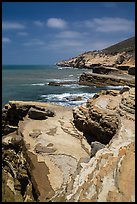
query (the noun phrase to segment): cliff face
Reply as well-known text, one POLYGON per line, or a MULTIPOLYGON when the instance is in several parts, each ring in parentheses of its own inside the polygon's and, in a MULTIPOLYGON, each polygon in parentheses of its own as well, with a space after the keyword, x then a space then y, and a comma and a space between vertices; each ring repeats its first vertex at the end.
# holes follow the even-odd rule
POLYGON ((90 202, 95 201, 108 201, 113 202, 117 201, 122 202, 126 201, 131 202, 135 201, 135 147, 135 88, 127 89, 119 91, 103 91, 87 101, 87 103, 73 109, 73 116, 72 109, 45 103, 13 101, 6 105, 3 111, 3 127, 4 135, 2 139, 2 189, 3 201, 11 201, 15 202, 20 201, 72 201, 90 202), (16 125, 16 131, 12 128, 16 125))
POLYGON ((135 66, 135 39, 134 37, 127 40, 121 42, 105 49, 97 51, 90 51, 82 54, 78 56, 68 60, 64 60, 57 63, 58 66, 64 66, 82 68, 86 68, 90 69, 96 67, 104 66, 105 67, 114 67, 116 68, 127 67, 127 69, 135 66))
POLYGON ((75 202, 131 202, 135 201, 135 132, 135 100, 134 89, 130 89, 130 91, 125 91, 124 93, 116 91, 106 91, 101 94, 96 95, 93 99, 88 100, 87 103, 79 107, 74 108, 73 112, 74 118, 74 122, 77 128, 81 130, 84 134, 91 144, 91 160, 87 163, 81 163, 81 168, 76 170, 77 172, 73 180, 68 189, 67 194, 67 200, 75 202), (101 146, 100 142, 102 142, 106 145, 101 146))

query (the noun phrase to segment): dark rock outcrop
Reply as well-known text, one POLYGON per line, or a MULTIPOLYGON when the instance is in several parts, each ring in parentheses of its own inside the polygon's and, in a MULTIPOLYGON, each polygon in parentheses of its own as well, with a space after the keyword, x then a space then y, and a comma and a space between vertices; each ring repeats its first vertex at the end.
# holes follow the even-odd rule
POLYGON ((135 67, 129 67, 128 72, 128 74, 133 75, 135 75, 135 67))
POLYGON ((54 116, 54 112, 53 112, 50 110, 48 110, 42 111, 35 108, 33 108, 31 107, 28 112, 29 117, 32 119, 34 119, 43 120, 48 118, 48 115, 50 117, 54 116))
POLYGON ((93 73, 87 72, 88 73, 84 73, 80 76, 79 80, 79 84, 88 85, 95 85, 102 86, 115 85, 115 86, 119 85, 123 85, 123 86, 125 85, 133 87, 135 87, 135 78, 130 76, 124 75, 106 75, 93 73))
POLYGON ((32 104, 33 105, 25 103, 27 104, 15 103, 14 101, 10 101, 8 105, 7 103, 4 108, 2 110, 2 135, 5 135, 9 133, 13 132, 18 129, 18 125, 19 121, 23 120, 24 117, 29 113, 30 116, 31 114, 33 118, 46 119, 47 117, 51 117, 55 116, 55 112, 45 107, 40 106, 32 104))

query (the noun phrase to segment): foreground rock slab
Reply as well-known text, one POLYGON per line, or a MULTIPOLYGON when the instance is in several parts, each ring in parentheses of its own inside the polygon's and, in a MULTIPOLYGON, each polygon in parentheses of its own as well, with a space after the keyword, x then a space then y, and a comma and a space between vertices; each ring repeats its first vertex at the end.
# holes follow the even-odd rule
POLYGON ((95 98, 88 100, 88 102, 80 107, 74 108, 74 122, 82 127, 80 131, 87 132, 85 129, 84 124, 88 125, 88 135, 84 134, 91 143, 91 160, 87 163, 81 162, 80 167, 70 183, 66 194, 66 200, 74 202, 135 202, 135 89, 133 88, 122 93, 118 91, 105 91, 95 96, 95 98), (103 131, 108 131, 104 134, 103 139, 107 135, 112 135, 108 133, 109 132, 111 133, 111 126, 113 129, 117 121, 113 120, 114 125, 108 120, 110 116, 109 116, 106 121, 106 117, 102 118, 107 113, 110 111, 118 115, 118 125, 115 132, 113 132, 113 137, 106 143, 104 147, 97 141, 101 140, 101 129, 99 125, 101 120, 107 124, 108 129, 104 127, 103 131), (94 128, 94 131, 91 130, 94 128))
POLYGON ((44 108, 52 110, 55 114, 54 117, 50 117, 47 119, 37 120, 29 118, 29 112, 19 121, 18 126, 18 130, 3 137, 3 152, 6 152, 3 155, 3 171, 5 186, 6 186, 10 179, 12 183, 12 187, 10 188, 10 192, 12 195, 12 200, 17 201, 41 201, 60 200, 64 199, 65 190, 68 182, 76 170, 79 163, 82 159, 89 159, 90 155, 90 146, 84 138, 81 138, 81 133, 74 128, 72 121, 72 109, 54 105, 50 104, 33 102, 19 102, 14 101, 15 106, 26 106, 24 105, 30 106, 31 105, 40 106, 44 108), (18 175, 22 175, 20 176, 23 177, 21 168, 18 162, 22 162, 22 168, 25 169, 25 173, 27 181, 23 189, 18 175), (13 158, 15 153, 18 157, 13 160, 6 156, 7 154, 11 155, 13 151, 13 158), (16 183, 18 183, 19 188, 16 190, 15 177, 16 179, 16 183), (17 200, 16 195, 18 190, 18 198, 17 200), (7 175, 7 179, 5 179, 5 174, 7 175), (6 166, 10 166, 10 169, 6 166), (29 188, 29 191, 26 190, 29 188), (23 165, 23 161, 25 162, 23 165))
POLYGON ((17 131, 4 135, 2 139, 2 185, 3 201, 20 202, 71 202, 135 202, 135 88, 124 87, 121 91, 115 90, 108 90, 95 94, 93 98, 88 99, 86 103, 73 109, 69 107, 63 107, 47 103, 12 101, 6 107, 8 118, 12 125, 14 121, 13 106, 16 115, 17 110, 24 110, 20 121, 16 116, 17 131), (56 114, 52 117, 40 120, 31 119, 28 114, 30 107, 36 108, 42 111, 47 110, 51 110, 56 114))

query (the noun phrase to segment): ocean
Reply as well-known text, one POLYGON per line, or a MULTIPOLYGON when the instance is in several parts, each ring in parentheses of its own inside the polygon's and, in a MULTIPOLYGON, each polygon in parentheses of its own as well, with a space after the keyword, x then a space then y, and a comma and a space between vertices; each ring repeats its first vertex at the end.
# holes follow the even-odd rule
POLYGON ((47 84, 51 81, 56 81, 60 82, 69 81, 76 81, 82 73, 88 71, 87 69, 82 69, 67 67, 59 67, 55 65, 3 65, 2 68, 2 107, 11 100, 34 101, 49 102, 65 106, 73 106, 80 105, 85 102, 88 98, 93 97, 95 93, 99 92, 100 90, 111 89, 121 89, 121 86, 114 86, 116 87, 108 86, 106 87, 88 86, 73 84, 58 86, 50 86, 47 84), (80 96, 83 100, 76 100, 76 96, 80 96))

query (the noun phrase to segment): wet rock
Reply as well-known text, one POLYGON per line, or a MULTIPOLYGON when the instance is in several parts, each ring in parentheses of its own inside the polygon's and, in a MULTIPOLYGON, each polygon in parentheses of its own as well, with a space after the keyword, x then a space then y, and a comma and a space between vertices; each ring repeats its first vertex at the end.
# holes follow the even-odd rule
POLYGON ((119 93, 122 94, 127 91, 129 91, 130 88, 128 86, 124 86, 120 91, 119 93))
POLYGON ((67 100, 72 101, 81 101, 83 98, 81 96, 73 97, 69 96, 71 97, 66 97, 67 100))
POLYGON ((93 73, 104 74, 115 73, 119 73, 119 70, 115 68, 109 67, 104 67, 106 66, 102 67, 104 66, 97 66, 99 67, 94 67, 93 69, 93 73))
POLYGON ((133 75, 135 75, 135 67, 129 67, 128 72, 128 74, 133 75))

